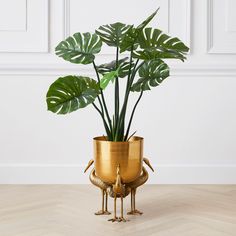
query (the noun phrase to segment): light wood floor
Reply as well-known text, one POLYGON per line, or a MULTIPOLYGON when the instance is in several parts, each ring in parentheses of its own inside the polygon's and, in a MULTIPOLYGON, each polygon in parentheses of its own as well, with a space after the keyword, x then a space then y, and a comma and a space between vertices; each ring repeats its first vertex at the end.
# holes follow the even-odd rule
MULTIPOLYGON (((145 212, 142 216, 125 216, 131 221, 124 223, 113 223, 106 221, 112 216, 96 216, 92 213, 100 209, 101 198, 99 189, 91 185, 0 185, 0 236, 107 236, 105 235, 114 236, 120 235, 131 236, 221 236, 236 236, 236 185, 149 185, 140 188, 137 193, 137 208, 145 212)), ((125 198, 125 212, 129 209, 130 197, 125 198)), ((110 198, 109 209, 113 209, 112 201, 110 198)))

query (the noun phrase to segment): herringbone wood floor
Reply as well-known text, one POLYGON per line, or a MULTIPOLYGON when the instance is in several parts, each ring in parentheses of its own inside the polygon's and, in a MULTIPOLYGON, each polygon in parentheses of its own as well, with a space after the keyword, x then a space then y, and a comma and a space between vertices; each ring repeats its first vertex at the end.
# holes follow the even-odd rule
MULTIPOLYGON (((7 236, 103 236, 110 235, 115 236, 119 235, 132 236, 220 236, 236 236, 236 185, 148 185, 140 188, 137 193, 137 208, 145 213, 141 216, 127 216, 130 221, 126 223, 112 223, 107 221, 111 216, 95 216, 93 213, 99 209, 101 200, 100 191, 91 185, 3 185, 0 188, 0 236, 7 236)), ((130 197, 125 198, 125 212, 129 209, 130 197)), ((109 209, 112 210, 112 201, 110 198, 109 209)))

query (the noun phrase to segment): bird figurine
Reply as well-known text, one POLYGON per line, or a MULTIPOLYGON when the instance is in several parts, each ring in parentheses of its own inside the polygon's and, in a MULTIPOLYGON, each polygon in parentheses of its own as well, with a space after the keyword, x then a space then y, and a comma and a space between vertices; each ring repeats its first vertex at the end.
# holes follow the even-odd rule
MULTIPOLYGON (((96 176, 95 172, 95 168, 93 168, 89 177, 90 180, 92 184, 100 188, 102 193, 102 209, 95 213, 95 215, 107 215, 111 214, 108 210, 107 206, 108 204, 108 188, 111 186, 109 185, 101 180, 101 179, 96 176), (104 200, 105 197, 105 201, 104 200), (105 202, 105 204, 103 203, 105 202)), ((90 160, 84 172, 85 173, 94 162, 94 160, 90 160)))
MULTIPOLYGON (((120 173, 121 168, 119 164, 117 167, 116 180, 114 184, 110 184, 103 181, 97 176, 96 175, 95 168, 93 168, 90 174, 89 178, 92 184, 93 184, 101 189, 102 193, 102 209, 96 213, 94 214, 97 215, 106 215, 110 214, 110 213, 107 208, 108 200, 108 193, 110 197, 114 198, 114 217, 108 220, 112 222, 118 221, 116 222, 124 222, 128 221, 124 218, 123 209, 123 199, 131 193, 131 210, 126 214, 131 215, 139 215, 143 214, 142 212, 136 209, 135 197, 137 188, 142 185, 148 180, 148 176, 149 176, 147 171, 143 166, 142 168, 142 172, 140 176, 138 178, 131 182, 123 184, 122 181, 122 177, 120 173), (121 198, 121 216, 117 218, 117 209, 116 204, 117 198, 121 198), (105 198, 105 205, 104 202, 104 196, 105 198)), ((143 158, 143 162, 154 172, 154 170, 150 163, 150 162, 147 158, 143 158)), ((89 168, 94 162, 94 160, 90 160, 84 172, 86 172, 89 168)))
POLYGON ((116 222, 114 221, 122 222, 120 221, 126 222, 126 220, 123 215, 123 198, 127 196, 129 193, 130 192, 122 182, 120 172, 120 165, 118 165, 117 168, 117 175, 116 180, 114 185, 113 183, 111 189, 110 187, 109 195, 114 198, 114 217, 108 220, 109 221, 116 222), (117 198, 120 198, 121 200, 121 216, 119 217, 117 217, 116 208, 116 202, 117 198))

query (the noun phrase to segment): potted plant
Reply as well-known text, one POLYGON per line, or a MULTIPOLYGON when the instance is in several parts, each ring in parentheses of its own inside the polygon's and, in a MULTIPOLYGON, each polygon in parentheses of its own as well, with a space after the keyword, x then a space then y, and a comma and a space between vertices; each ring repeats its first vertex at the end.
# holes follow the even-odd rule
POLYGON ((96 78, 76 75, 70 75, 58 78, 49 88, 47 95, 47 104, 48 110, 58 114, 68 114, 91 104, 98 113, 103 123, 105 134, 94 138, 94 159, 90 161, 85 171, 94 163, 95 167, 90 174, 90 179, 92 183, 102 189, 102 210, 95 214, 110 214, 107 210, 107 202, 108 194, 114 198, 114 216, 110 221, 125 221, 123 214, 123 199, 131 192, 131 210, 128 214, 142 214, 135 208, 135 198, 136 188, 145 183, 148 177, 148 173, 142 165, 143 160, 152 169, 151 165, 147 159, 143 157, 143 138, 130 134, 130 130, 135 111, 145 91, 149 90, 161 84, 169 75, 169 67, 162 59, 178 59, 184 61, 189 48, 182 42, 178 38, 169 36, 158 29, 154 29, 147 26, 156 14, 157 10, 138 26, 124 24, 120 22, 101 26, 93 33, 76 33, 58 44, 56 48, 56 55, 71 63, 80 64, 92 64, 96 74, 96 78), (115 60, 98 66, 95 62, 95 55, 99 53, 103 44, 114 48, 115 54, 115 60), (108 108, 105 93, 106 86, 114 86, 114 111, 112 115, 108 108), (127 108, 131 93, 138 93, 137 102, 133 105, 132 112, 127 120, 127 108), (121 79, 126 81, 126 87, 123 99, 121 99, 119 83, 121 79), (116 201, 117 197, 121 198, 121 217, 116 217, 116 201), (123 53, 129 54, 129 57, 122 56, 123 53))

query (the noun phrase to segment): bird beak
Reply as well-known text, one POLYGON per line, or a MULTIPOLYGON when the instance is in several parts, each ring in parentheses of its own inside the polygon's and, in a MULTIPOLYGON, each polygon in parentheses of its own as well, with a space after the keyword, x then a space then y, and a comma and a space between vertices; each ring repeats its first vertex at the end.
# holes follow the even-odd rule
POLYGON ((94 161, 95 160, 91 159, 88 164, 84 171, 84 174, 94 162, 94 161))
POLYGON ((148 167, 154 172, 154 170, 150 163, 150 162, 147 158, 143 158, 143 160, 148 167))

